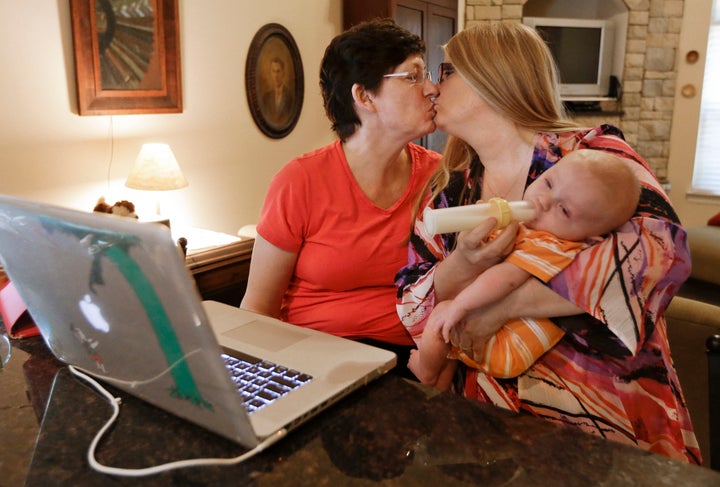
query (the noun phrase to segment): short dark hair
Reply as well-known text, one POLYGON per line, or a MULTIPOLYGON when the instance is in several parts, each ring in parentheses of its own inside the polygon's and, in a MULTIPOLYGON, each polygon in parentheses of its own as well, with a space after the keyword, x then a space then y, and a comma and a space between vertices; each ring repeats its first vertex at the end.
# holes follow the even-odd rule
POLYGON ((353 84, 357 83, 372 91, 378 88, 384 76, 412 55, 425 54, 425 45, 422 39, 399 26, 391 19, 374 19, 356 25, 335 37, 326 49, 321 65, 320 74, 320 84, 326 113, 332 124, 332 128, 343 141, 355 132, 357 126, 361 123, 354 108, 351 90, 353 84))

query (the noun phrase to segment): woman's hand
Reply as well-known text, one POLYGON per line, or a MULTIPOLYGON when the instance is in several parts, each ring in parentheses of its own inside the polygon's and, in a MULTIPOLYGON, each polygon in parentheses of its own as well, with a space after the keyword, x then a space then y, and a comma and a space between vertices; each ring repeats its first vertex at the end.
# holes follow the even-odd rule
POLYGON ((435 293, 437 302, 453 298, 473 280, 476 276, 492 266, 500 262, 512 251, 518 228, 517 222, 512 222, 506 227, 493 239, 489 240, 490 235, 494 229, 497 222, 494 218, 488 218, 474 228, 459 233, 456 247, 437 267, 434 278, 435 293))
POLYGON ((487 240, 497 224, 497 219, 491 218, 472 229, 460 232, 458 236, 458 242, 453 254, 459 254, 462 259, 477 270, 483 271, 504 259, 513 249, 519 226, 517 222, 512 222, 498 233, 492 241, 487 240))
POLYGON ((541 318, 568 316, 583 314, 584 310, 557 294, 551 289, 536 279, 529 279, 518 288, 510 293, 504 298, 488 306, 474 310, 467 316, 465 320, 454 327, 450 335, 451 343, 460 348, 475 361, 483 362, 486 341, 493 335, 509 320, 525 316, 541 318))
POLYGON ((450 332, 450 343, 461 349, 464 353, 477 362, 484 362, 485 347, 487 342, 502 326, 509 319, 505 312, 506 308, 501 305, 495 304, 474 311, 468 314, 465 319, 452 328, 450 332))

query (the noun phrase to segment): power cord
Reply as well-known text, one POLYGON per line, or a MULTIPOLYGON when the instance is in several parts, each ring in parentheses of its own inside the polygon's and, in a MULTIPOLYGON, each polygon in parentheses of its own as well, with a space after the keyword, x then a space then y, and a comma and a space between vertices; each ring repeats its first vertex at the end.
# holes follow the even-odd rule
POLYGON ((193 467, 221 465, 227 466, 239 464, 264 450, 282 438, 288 433, 284 427, 268 437, 252 449, 236 457, 228 458, 203 458, 180 460, 145 468, 129 469, 107 466, 98 462, 95 457, 97 446, 106 432, 119 416, 121 398, 115 397, 94 379, 70 364, 68 367, 71 373, 89 384, 108 400, 113 410, 111 417, 98 431, 90 445, 87 454, 87 459, 92 469, 104 474, 129 477, 139 477, 152 475, 176 469, 193 467))

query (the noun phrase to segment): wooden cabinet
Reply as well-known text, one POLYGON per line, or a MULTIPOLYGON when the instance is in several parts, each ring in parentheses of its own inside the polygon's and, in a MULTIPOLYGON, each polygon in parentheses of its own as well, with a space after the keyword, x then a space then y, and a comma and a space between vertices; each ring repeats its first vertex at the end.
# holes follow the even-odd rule
POLYGON ((239 306, 247 285, 251 257, 254 240, 248 239, 227 244, 186 256, 186 265, 194 278, 199 292, 203 299, 211 299, 235 306, 239 306))
MULTIPOLYGON (((397 23, 423 39, 427 48, 425 63, 436 81, 438 65, 442 62, 444 55, 442 47, 452 36, 457 31, 458 9, 458 0, 344 0, 343 5, 344 28, 347 28, 362 21, 378 17, 389 17, 394 19, 397 23)), ((415 142, 442 153, 447 136, 444 132, 437 131, 415 142)))

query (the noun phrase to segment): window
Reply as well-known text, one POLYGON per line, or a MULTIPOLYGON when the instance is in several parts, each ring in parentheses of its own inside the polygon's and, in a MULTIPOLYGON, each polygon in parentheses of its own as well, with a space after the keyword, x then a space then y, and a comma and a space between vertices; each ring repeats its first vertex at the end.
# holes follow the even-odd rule
POLYGON ((712 15, 707 48, 707 55, 703 85, 699 125, 691 193, 697 194, 716 195, 720 196, 720 90, 715 89, 720 81, 720 0, 713 0, 712 15))

